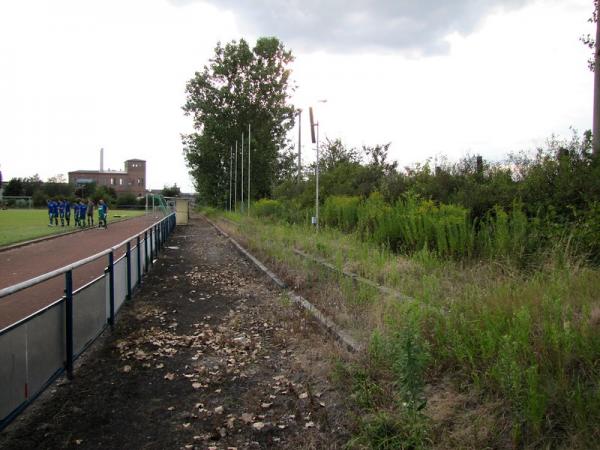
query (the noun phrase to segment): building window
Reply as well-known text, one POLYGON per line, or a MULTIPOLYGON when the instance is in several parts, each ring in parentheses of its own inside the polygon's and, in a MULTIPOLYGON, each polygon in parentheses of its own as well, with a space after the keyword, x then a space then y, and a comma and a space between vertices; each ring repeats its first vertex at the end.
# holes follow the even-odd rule
POLYGON ((140 178, 137 179, 137 184, 138 186, 142 186, 142 179, 140 178))
POLYGON ((111 177, 110 180, 110 184, 113 185, 115 184, 115 179, 111 177))
POLYGON ((119 185, 122 186, 123 184, 123 179, 121 178, 119 178, 119 185))

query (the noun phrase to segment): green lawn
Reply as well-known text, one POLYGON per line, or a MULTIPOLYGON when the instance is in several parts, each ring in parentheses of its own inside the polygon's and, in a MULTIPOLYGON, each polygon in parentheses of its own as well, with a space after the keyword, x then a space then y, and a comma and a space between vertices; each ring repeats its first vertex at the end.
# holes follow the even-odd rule
MULTIPOLYGON (((73 227, 73 216, 72 214, 70 227, 61 227, 59 221, 59 227, 48 227, 48 215, 46 209, 9 209, 7 210, 0 210, 0 246, 4 246, 15 243, 29 240, 53 234, 57 234, 76 229, 73 227)), ((109 210, 108 217, 108 222, 118 219, 143 215, 145 211, 125 210, 109 210)), ((97 212, 94 215, 94 221, 97 225, 97 212)))

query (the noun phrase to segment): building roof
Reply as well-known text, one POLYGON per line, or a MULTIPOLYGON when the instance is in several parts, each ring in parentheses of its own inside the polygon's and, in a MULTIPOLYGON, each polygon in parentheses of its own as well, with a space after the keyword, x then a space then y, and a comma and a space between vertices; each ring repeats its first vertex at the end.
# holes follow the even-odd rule
POLYGON ((146 162, 146 161, 141 159, 137 159, 133 158, 135 159, 129 159, 124 162, 131 162, 129 161, 136 162, 146 162))
POLYGON ((126 171, 109 171, 89 170, 77 170, 75 171, 69 171, 68 174, 78 174, 76 173, 83 174, 111 174, 122 175, 126 175, 129 173, 126 171))

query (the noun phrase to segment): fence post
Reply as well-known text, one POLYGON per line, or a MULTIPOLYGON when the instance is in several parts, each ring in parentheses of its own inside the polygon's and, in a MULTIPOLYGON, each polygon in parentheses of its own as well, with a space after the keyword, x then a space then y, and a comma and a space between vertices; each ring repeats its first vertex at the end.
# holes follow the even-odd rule
POLYGON ((72 270, 70 270, 65 273, 65 285, 66 307, 66 367, 67 377, 70 381, 73 377, 73 346, 74 348, 73 339, 73 293, 72 270))
POLYGON ((138 235, 136 239, 137 245, 137 275, 138 277, 137 282, 137 286, 140 286, 141 282, 141 254, 140 239, 140 235, 138 235))
POLYGON ((153 239, 152 228, 150 228, 149 231, 148 235, 149 237, 149 250, 150 260, 149 262, 152 266, 153 264, 154 255, 153 244, 153 239))
POLYGON ((114 297, 114 254, 112 250, 109 254, 109 265, 108 269, 109 273, 109 322, 111 329, 114 328, 115 306, 114 297))
POLYGON ((163 223, 162 221, 158 223, 159 235, 159 244, 162 251, 164 244, 164 236, 163 227, 163 223))
POLYGON ((126 261, 127 289, 127 300, 131 299, 132 286, 131 285, 131 244, 129 240, 126 245, 126 261))
POLYGON ((154 225, 154 257, 156 258, 158 255, 158 226, 156 225, 154 225))
POLYGON ((149 258, 148 251, 148 244, 147 246, 148 240, 148 234, 147 229, 144 233, 144 254, 145 258, 144 273, 147 273, 148 271, 149 258))

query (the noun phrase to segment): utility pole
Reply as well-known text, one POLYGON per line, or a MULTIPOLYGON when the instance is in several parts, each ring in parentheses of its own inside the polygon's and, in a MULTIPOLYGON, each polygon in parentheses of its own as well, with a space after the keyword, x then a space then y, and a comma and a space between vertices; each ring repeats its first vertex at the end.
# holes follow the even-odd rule
POLYGON ((242 132, 241 141, 241 213, 245 212, 244 211, 244 135, 242 132))
POLYGON ((597 5, 595 13, 596 25, 595 54, 594 57, 594 93, 593 116, 593 125, 592 129, 593 137, 592 146, 593 150, 593 154, 597 156, 600 155, 600 16, 599 18, 600 10, 600 1, 595 4, 597 5))
POLYGON ((252 125, 248 124, 248 198, 247 207, 248 217, 250 214, 250 207, 251 193, 250 195, 251 189, 250 191, 251 185, 251 181, 250 177, 251 173, 251 126, 252 125))
POLYGON ((235 173, 234 192, 234 211, 237 211, 237 165, 238 167, 237 158, 237 153, 238 155, 237 146, 237 142, 236 140, 235 147, 235 173))

